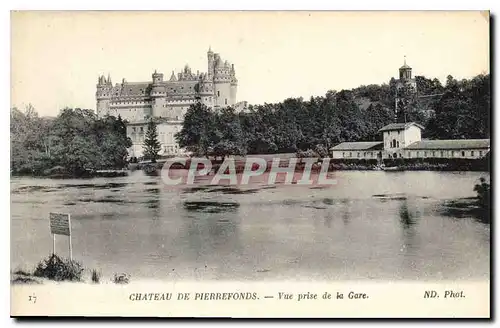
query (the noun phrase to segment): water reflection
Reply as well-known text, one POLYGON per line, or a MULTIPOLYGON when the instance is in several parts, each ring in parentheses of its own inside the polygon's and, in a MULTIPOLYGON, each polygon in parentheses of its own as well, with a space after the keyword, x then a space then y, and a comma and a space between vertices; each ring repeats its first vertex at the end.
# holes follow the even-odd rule
POLYGON ((179 229, 180 234, 177 239, 181 243, 187 243, 186 247, 183 247, 183 256, 191 257, 196 277, 201 277, 206 274, 213 274, 216 278, 231 277, 231 270, 228 266, 230 262, 234 264, 234 259, 239 257, 242 249, 240 237, 240 226, 241 220, 236 203, 214 204, 216 202, 191 202, 196 204, 196 211, 190 206, 184 207, 184 212, 181 217, 183 228, 179 229), (206 263, 210 263, 209 267, 206 263))
POLYGON ((468 218, 468 217, 472 218, 481 223, 486 224, 490 224, 491 213, 489 209, 479 206, 478 202, 476 197, 468 197, 466 198, 461 198, 450 200, 444 200, 438 208, 439 212, 443 215, 455 219, 468 218))
POLYGON ((188 211, 196 212, 213 213, 228 212, 233 211, 238 208, 241 204, 234 202, 227 202, 205 201, 185 201, 183 204, 184 208, 188 211))
POLYGON ((399 208, 399 213, 400 221, 402 225, 405 230, 409 229, 411 225, 413 225, 416 223, 414 215, 409 211, 408 206, 408 201, 409 200, 405 199, 401 202, 401 204, 399 208))
POLYGON ((350 202, 348 199, 344 199, 340 202, 343 204, 342 217, 342 218, 344 225, 347 225, 349 223, 350 219, 350 202))
MULTIPOLYGON (((49 212, 67 212, 72 214, 74 256, 88 266, 102 269, 106 276, 122 270, 139 279, 143 277, 163 279, 296 279, 397 279, 448 279, 489 277, 489 225, 477 223, 462 211, 454 212, 452 208, 461 207, 447 201, 475 196, 472 187, 480 173, 406 172, 396 175, 374 172, 339 172, 339 185, 326 189, 305 187, 265 186, 248 190, 219 186, 195 186, 181 190, 164 189, 160 178, 146 176, 140 171, 128 177, 87 181, 68 180, 16 179, 11 180, 11 252, 12 266, 32 267, 52 248, 52 240, 47 230, 47 216, 49 212)), ((67 245, 58 243, 57 248, 67 249, 67 245)))
POLYGON ((419 240, 417 223, 417 219, 419 216, 419 212, 414 208, 410 209, 408 199, 404 199, 399 206, 399 219, 402 230, 402 243, 400 251, 403 256, 402 266, 407 270, 416 270, 417 263, 416 262, 417 257, 416 255, 419 251, 419 240))
POLYGON ((333 220, 334 216, 332 212, 330 211, 328 211, 325 216, 324 220, 324 224, 327 228, 331 228, 331 224, 333 220))
POLYGON ((102 198, 82 198, 78 199, 79 202, 88 203, 116 203, 121 204, 130 203, 134 203, 133 201, 122 199, 115 198, 115 197, 110 195, 102 198))
POLYGON ((250 194, 257 193, 260 189, 253 188, 251 189, 220 185, 212 186, 205 186, 202 185, 194 187, 188 187, 183 190, 183 193, 188 194, 199 192, 212 193, 217 193, 235 195, 246 194, 250 194))

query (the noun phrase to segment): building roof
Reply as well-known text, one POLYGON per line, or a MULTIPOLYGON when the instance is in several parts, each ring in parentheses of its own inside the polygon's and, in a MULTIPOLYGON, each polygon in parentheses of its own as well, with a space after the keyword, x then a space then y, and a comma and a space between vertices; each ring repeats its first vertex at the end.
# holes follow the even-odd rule
POLYGON ((377 141, 375 142, 344 142, 333 147, 329 149, 332 150, 337 151, 350 150, 361 150, 378 149, 382 149, 383 143, 382 141, 377 141))
POLYGON ((406 60, 406 54, 404 57, 404 64, 401 68, 400 66, 400 69, 411 69, 411 67, 407 65, 406 60))
POLYGON ((404 130, 411 126, 416 126, 420 128, 420 129, 424 129, 425 128, 421 125, 417 123, 413 122, 408 122, 406 123, 392 123, 385 126, 381 128, 378 132, 388 131, 399 130, 404 130))
POLYGON ((406 149, 428 149, 432 150, 451 149, 486 149, 490 147, 490 139, 457 139, 455 140, 424 140, 415 142, 406 147, 406 149))
POLYGON ((112 96, 116 98, 116 97, 127 96, 144 96, 149 94, 149 89, 151 85, 149 82, 131 82, 133 83, 128 83, 121 85, 113 90, 114 94, 112 96), (115 94, 118 92, 118 95, 115 94))

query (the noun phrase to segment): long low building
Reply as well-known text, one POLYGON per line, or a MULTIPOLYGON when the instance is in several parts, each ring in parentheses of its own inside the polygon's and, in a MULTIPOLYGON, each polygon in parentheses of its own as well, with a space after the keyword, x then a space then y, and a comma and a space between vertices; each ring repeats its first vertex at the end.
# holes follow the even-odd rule
POLYGON ((461 158, 476 159, 484 157, 490 150, 490 139, 468 139, 446 140, 421 140, 421 134, 422 126, 413 122, 407 123, 393 123, 385 126, 378 131, 382 133, 383 141, 367 142, 345 142, 331 148, 332 158, 337 159, 376 159, 381 160, 387 158, 461 158))
POLYGON ((377 142, 344 142, 332 148, 331 147, 333 158, 344 158, 348 159, 363 158, 377 159, 377 158, 382 156, 383 146, 383 141, 377 142))
POLYGON ((404 152, 406 158, 463 158, 476 159, 485 156, 490 150, 490 139, 463 139, 461 140, 424 140, 413 143, 406 148, 404 152))

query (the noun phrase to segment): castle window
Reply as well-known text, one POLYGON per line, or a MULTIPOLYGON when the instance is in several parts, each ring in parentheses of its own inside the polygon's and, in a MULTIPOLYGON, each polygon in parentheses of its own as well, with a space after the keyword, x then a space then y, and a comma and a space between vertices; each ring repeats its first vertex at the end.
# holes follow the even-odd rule
POLYGON ((217 91, 217 96, 220 97, 220 91, 217 91))
POLYGON ((342 157, 345 157, 345 152, 343 152, 342 155, 342 157))
POLYGON ((479 155, 480 157, 484 154, 483 153, 482 151, 479 151, 479 155))
POLYGON ((465 151, 462 151, 462 157, 465 157, 465 151))
POLYGON ((225 100, 225 104, 227 105, 227 97, 225 100))
POLYGON ((352 157, 352 152, 349 152, 349 157, 352 157))
POLYGON ((444 151, 440 151, 440 156, 443 157, 444 157, 444 151))
POLYGON ((471 156, 474 156, 474 151, 471 151, 471 156))

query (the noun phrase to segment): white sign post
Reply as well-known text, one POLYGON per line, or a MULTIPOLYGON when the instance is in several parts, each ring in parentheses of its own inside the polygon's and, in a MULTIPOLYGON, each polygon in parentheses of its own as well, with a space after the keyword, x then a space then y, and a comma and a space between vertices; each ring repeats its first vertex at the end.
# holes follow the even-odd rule
POLYGON ((50 223, 50 229, 53 236, 53 254, 55 254, 55 238, 56 234, 61 235, 65 235, 69 237, 69 248, 70 260, 72 260, 72 252, 71 229, 71 225, 70 214, 58 213, 49 213, 50 223))

